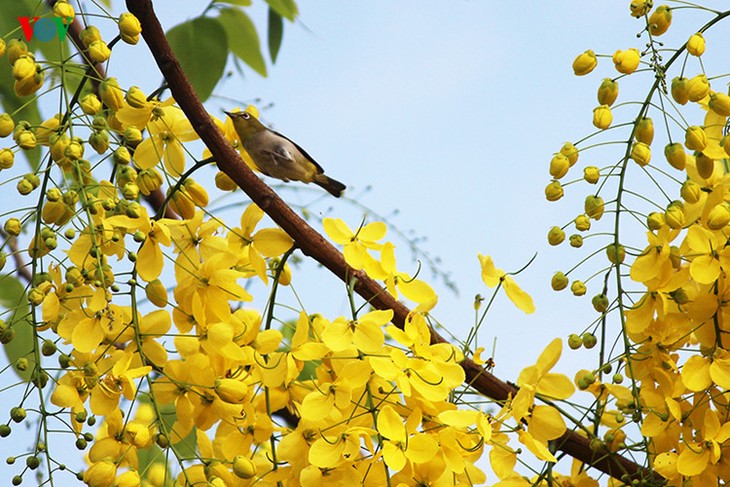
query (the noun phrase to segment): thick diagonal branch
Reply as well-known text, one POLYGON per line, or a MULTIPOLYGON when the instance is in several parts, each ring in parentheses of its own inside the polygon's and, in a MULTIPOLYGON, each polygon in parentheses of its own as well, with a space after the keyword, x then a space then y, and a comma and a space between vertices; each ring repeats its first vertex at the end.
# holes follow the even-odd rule
MULTIPOLYGON (((312 228, 251 171, 214 123, 193 90, 172 51, 154 11, 150 0, 127 0, 128 10, 138 17, 142 25, 142 34, 170 88, 172 94, 217 162, 219 168, 235 181, 239 187, 283 229, 291 236, 304 254, 314 259, 345 282, 350 282, 353 277, 357 279, 355 291, 377 309, 394 311, 393 323, 402 328, 410 311, 405 305, 395 299, 376 282, 362 272, 352 269, 345 261, 343 255, 320 234, 312 228)), ((640 479, 662 480, 658 476, 622 456, 591 450, 588 439, 572 431, 568 431, 554 443, 559 450, 616 478, 627 480, 640 479)), ((465 371, 466 383, 482 394, 498 401, 504 401, 517 392, 515 387, 499 379, 467 358, 461 365, 465 371)), ((437 343, 447 341, 432 329, 431 343, 437 343)))

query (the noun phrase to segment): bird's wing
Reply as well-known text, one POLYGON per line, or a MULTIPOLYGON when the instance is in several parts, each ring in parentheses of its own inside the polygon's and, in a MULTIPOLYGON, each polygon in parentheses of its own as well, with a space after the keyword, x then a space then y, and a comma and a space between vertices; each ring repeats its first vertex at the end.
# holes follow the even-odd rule
MULTIPOLYGON (((308 154, 304 149, 295 142, 290 139, 282 134, 272 130, 274 134, 285 139, 295 146, 303 156, 313 164, 317 169, 317 173, 321 174, 324 173, 324 169, 315 161, 313 157, 308 154)), ((289 155, 287 150, 288 157, 291 158, 291 155, 289 155)))

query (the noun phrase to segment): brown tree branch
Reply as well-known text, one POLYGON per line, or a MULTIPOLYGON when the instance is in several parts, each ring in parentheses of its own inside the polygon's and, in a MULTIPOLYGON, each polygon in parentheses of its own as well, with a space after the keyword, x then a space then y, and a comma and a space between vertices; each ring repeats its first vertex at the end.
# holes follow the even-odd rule
MULTIPOLYGON (((172 51, 153 9, 151 0, 126 0, 128 9, 141 21, 142 34, 170 88, 172 94, 202 140, 210 150, 220 169, 224 172, 293 239, 304 254, 314 259, 346 283, 356 278, 355 291, 375 308, 394 311, 393 323, 402 329, 411 310, 395 299, 374 280, 347 265, 342 254, 320 234, 312 228, 251 171, 216 126, 193 90, 172 51)), ((568 431, 554 443, 557 449, 613 477, 627 481, 643 479, 659 482, 663 480, 660 476, 619 455, 591 450, 588 439, 573 431, 568 431)), ((499 379, 469 359, 465 359, 461 364, 464 370, 467 384, 486 396, 501 402, 506 400, 517 391, 516 387, 499 379)), ((444 338, 432 330, 431 343, 447 343, 444 338)))

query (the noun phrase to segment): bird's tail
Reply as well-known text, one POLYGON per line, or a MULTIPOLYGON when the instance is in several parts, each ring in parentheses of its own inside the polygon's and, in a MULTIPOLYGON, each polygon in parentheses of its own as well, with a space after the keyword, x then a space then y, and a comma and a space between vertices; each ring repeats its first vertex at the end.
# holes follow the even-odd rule
POLYGON ((317 174, 314 178, 313 182, 323 188, 331 194, 336 197, 340 197, 346 188, 344 184, 338 181, 323 174, 317 174))

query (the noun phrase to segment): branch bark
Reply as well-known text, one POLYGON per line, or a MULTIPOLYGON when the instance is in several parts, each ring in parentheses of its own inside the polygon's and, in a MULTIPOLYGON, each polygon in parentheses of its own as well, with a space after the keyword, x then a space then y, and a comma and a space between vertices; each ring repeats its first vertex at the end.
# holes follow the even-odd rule
MULTIPOLYGON (((151 0, 126 0, 128 9, 141 21, 142 35, 155 59, 161 72, 168 83, 171 93, 190 121, 194 129, 211 152, 219 167, 276 223, 292 237, 301 251, 321 264, 346 283, 356 278, 355 291, 375 308, 381 310, 391 309, 394 313, 393 323, 403 329, 410 311, 404 304, 396 300, 374 280, 347 265, 342 254, 320 234, 310 226, 281 199, 257 176, 251 171, 216 126, 198 98, 171 49, 161 25, 155 14, 151 0)), ((568 431, 554 442, 557 449, 615 478, 628 482, 635 480, 649 480, 660 483, 663 479, 659 475, 622 456, 604 451, 597 452, 590 448, 589 439, 573 431, 568 431)), ((465 359, 461 365, 464 370, 467 384, 482 394, 502 403, 517 392, 516 387, 498 378, 469 359, 465 359)), ((431 329, 431 343, 447 343, 446 339, 431 329)))

